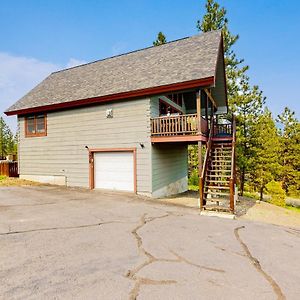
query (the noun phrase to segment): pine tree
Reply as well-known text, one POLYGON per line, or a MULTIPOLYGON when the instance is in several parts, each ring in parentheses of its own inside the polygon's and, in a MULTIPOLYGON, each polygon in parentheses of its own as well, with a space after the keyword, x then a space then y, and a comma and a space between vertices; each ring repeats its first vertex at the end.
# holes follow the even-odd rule
POLYGON ((166 43, 167 42, 166 37, 162 32, 159 32, 157 36, 157 38, 153 43, 154 46, 158 46, 166 43))
POLYGON ((10 129, 1 116, 0 119, 0 158, 4 159, 6 155, 15 153, 16 143, 15 139, 10 129))
POLYGON ((250 163, 251 157, 253 154, 252 148, 255 138, 253 135, 254 131, 252 129, 260 115, 263 113, 263 106, 265 99, 257 86, 250 88, 248 79, 244 77, 240 83, 240 93, 233 97, 231 102, 235 104, 233 109, 236 115, 237 129, 237 162, 240 187, 241 191, 241 195, 243 195, 245 182, 246 178, 246 174, 249 173, 251 167, 250 163))
POLYGON ((225 64, 229 106, 231 111, 235 113, 237 120, 237 162, 238 172, 241 190, 241 194, 243 194, 246 174, 249 172, 250 160, 252 154, 251 147, 251 141, 253 140, 251 127, 259 115, 261 114, 263 106, 265 102, 265 98, 258 86, 251 86, 249 82, 249 77, 246 73, 250 66, 244 65, 244 59, 238 59, 232 48, 239 38, 239 35, 233 35, 229 30, 229 22, 226 16, 227 12, 225 8, 220 6, 215 0, 207 0, 206 5, 206 12, 204 15, 202 20, 197 22, 197 28, 204 33, 213 30, 222 30, 224 45, 225 64))
POLYGON ((293 112, 288 108, 286 107, 281 115, 278 115, 277 122, 281 125, 280 134, 280 139, 281 147, 280 156, 282 167, 282 175, 283 187, 286 193, 300 195, 300 124, 295 116, 295 112, 293 112))
POLYGON ((256 122, 252 128, 253 132, 252 134, 255 138, 251 149, 252 153, 250 160, 250 165, 251 169, 250 174, 253 182, 260 193, 260 199, 263 200, 263 194, 266 184, 271 181, 277 178, 280 174, 281 168, 279 163, 280 147, 279 135, 270 111, 267 109, 265 109, 264 113, 257 118, 256 122))
POLYGON ((202 20, 197 20, 197 27, 199 31, 206 32, 214 30, 222 30, 223 37, 224 43, 225 65, 226 69, 227 83, 228 93, 229 99, 235 95, 239 91, 238 83, 238 79, 243 76, 249 67, 246 65, 243 66, 244 59, 238 59, 232 48, 239 38, 239 35, 233 35, 229 30, 228 26, 229 22, 226 16, 227 12, 225 8, 220 6, 215 0, 207 0, 205 7, 206 7, 206 12, 202 20))

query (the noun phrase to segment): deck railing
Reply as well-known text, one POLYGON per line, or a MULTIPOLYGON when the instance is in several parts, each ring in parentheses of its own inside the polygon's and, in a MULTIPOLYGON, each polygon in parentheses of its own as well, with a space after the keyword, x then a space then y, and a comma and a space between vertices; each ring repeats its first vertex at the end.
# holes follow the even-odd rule
MULTIPOLYGON (((185 114, 187 115, 170 116, 166 116, 151 118, 151 136, 160 136, 193 135, 199 133, 198 126, 198 119, 197 114, 185 114)), ((208 128, 206 119, 201 118, 201 128, 203 133, 206 133, 208 128)))
POLYGON ((231 137, 232 133, 232 124, 230 123, 228 124, 216 124, 214 127, 214 134, 215 136, 220 135, 230 135, 231 137))

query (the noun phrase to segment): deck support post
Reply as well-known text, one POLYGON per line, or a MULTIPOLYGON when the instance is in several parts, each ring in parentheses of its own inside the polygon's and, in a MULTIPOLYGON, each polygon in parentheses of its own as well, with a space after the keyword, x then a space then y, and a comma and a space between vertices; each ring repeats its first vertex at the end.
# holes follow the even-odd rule
POLYGON ((200 90, 196 92, 196 102, 197 112, 198 134, 201 134, 202 133, 201 126, 201 90, 200 90))
POLYGON ((205 113, 206 119, 208 122, 208 98, 207 93, 205 99, 206 99, 205 104, 205 113))
POLYGON ((201 210, 203 209, 204 199, 203 191, 204 191, 202 176, 201 177, 202 173, 202 143, 200 140, 198 143, 198 165, 199 183, 199 187, 200 209, 201 210))
MULTIPOLYGON (((204 209, 203 208, 203 183, 201 178, 202 170, 202 141, 198 141, 198 165, 199 185, 199 190, 200 206, 200 210, 204 209)), ((198 130, 198 134, 202 134, 201 123, 201 90, 200 90, 196 92, 196 100, 197 112, 198 130)))
POLYGON ((230 212, 233 213, 234 213, 234 192, 235 194, 234 187, 234 182, 233 178, 230 178, 229 186, 230 188, 230 212))

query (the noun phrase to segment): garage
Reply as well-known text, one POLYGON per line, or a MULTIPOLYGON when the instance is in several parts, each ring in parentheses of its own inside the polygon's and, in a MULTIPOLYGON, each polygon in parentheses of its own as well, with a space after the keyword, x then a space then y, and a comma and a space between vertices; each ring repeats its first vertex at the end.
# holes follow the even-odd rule
POLYGON ((122 191, 128 191, 135 192, 135 151, 125 150, 116 150, 114 151, 104 151, 94 152, 94 188, 101 189, 106 189, 122 191))

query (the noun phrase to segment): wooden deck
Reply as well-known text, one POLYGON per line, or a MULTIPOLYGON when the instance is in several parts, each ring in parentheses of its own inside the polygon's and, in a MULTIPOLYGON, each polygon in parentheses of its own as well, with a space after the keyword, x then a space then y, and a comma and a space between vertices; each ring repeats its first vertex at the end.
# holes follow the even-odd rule
POLYGON ((201 126, 198 125, 199 123, 197 114, 185 114, 187 115, 170 116, 166 116, 151 118, 151 142, 167 142, 190 141, 205 141, 207 135, 208 129, 207 120, 201 117, 201 126), (199 127, 202 127, 200 132, 199 127))
MULTIPOLYGON (((151 142, 154 143, 179 142, 188 142, 192 143, 200 141, 204 142, 208 142, 208 136, 209 128, 207 120, 201 116, 200 122, 199 122, 197 114, 187 114, 185 115, 176 115, 166 116, 151 118, 151 142)), ((231 124, 216 124, 213 131, 212 140, 217 141, 224 141, 232 139, 232 128, 231 124)))

